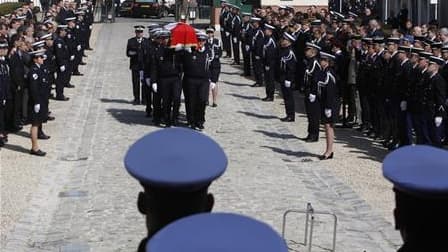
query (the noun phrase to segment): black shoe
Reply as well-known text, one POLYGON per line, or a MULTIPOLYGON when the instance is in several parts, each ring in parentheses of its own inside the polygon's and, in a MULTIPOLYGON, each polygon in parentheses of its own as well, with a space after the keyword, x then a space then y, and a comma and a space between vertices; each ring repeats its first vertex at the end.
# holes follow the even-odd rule
POLYGON ((85 58, 89 57, 85 54, 83 54, 82 57, 87 57, 85 58))
POLYGON ((55 100, 62 101, 67 101, 70 99, 67 97, 63 96, 61 97, 56 97, 55 100))
POLYGON ((67 88, 74 88, 75 86, 71 84, 68 84, 63 87, 67 88))
POLYGON ((172 126, 176 126, 175 127, 179 125, 179 121, 177 120, 173 120, 172 122, 172 126))
POLYGON ((197 130, 197 129, 196 125, 191 124, 190 127, 192 130, 197 130))
POLYGON ((204 128, 204 125, 202 123, 198 123, 197 125, 196 123, 196 127, 201 130, 205 129, 204 128))
POLYGON ((1 137, 0 140, 0 147, 3 147, 6 143, 6 141, 4 137, 1 137))
POLYGON ((266 97, 261 100, 267 102, 271 102, 275 99, 271 97, 266 97))
POLYGON ((217 108, 215 107, 219 106, 215 103, 213 103, 211 107, 217 108))
POLYGON ((333 159, 334 155, 333 151, 329 156, 322 155, 318 158, 321 160, 324 160, 333 159))
POLYGON ((79 72, 75 72, 71 75, 76 76, 83 76, 83 74, 79 72))
POLYGON ((89 48, 91 47, 87 48, 84 50, 93 51, 93 48, 89 48))
POLYGON ((47 135, 42 133, 43 134, 39 134, 38 137, 38 139, 45 140, 51 139, 49 138, 51 137, 47 135))
POLYGON ((47 153, 40 150, 40 149, 36 151, 35 151, 31 149, 30 152, 31 155, 40 156, 45 156, 46 154, 47 153))
MULTIPOLYGON (((82 62, 78 65, 87 65, 87 63, 86 62, 82 62)), ((86 55, 85 57, 87 57, 86 55)))
POLYGON ((314 142, 318 142, 318 138, 316 137, 309 137, 305 139, 305 142, 309 143, 314 142))
POLYGON ((54 121, 55 119, 55 117, 53 116, 48 116, 47 119, 49 121, 54 121))
POLYGON ((152 117, 152 112, 146 112, 146 117, 152 117))
POLYGON ((251 87, 262 87, 262 84, 257 83, 253 83, 255 84, 251 85, 251 87))
POLYGON ((160 127, 161 123, 159 120, 153 120, 154 127, 155 126, 160 127))
POLYGON ((133 105, 140 105, 140 100, 134 100, 133 103, 133 105))
POLYGON ((287 117, 279 119, 283 122, 294 122, 295 120, 295 118, 287 116, 287 117))
POLYGON ((11 133, 15 133, 21 131, 23 128, 23 126, 20 126, 18 125, 13 127, 9 130, 11 133))

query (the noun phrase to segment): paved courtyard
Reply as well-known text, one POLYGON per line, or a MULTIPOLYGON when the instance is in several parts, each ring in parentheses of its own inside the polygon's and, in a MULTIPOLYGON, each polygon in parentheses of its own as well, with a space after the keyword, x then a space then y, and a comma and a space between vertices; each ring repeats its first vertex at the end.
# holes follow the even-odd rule
MULTIPOLYGON (((10 137, 9 144, 0 151, 1 169, 1 251, 135 251, 139 242, 145 235, 144 217, 137 211, 136 203, 137 195, 141 188, 138 182, 129 176, 124 168, 123 159, 128 147, 142 136, 158 129, 151 125, 151 120, 145 117, 144 107, 131 105, 132 94, 128 60, 125 56, 126 40, 133 35, 133 25, 143 20, 117 19, 117 23, 95 25, 94 52, 89 52, 88 65, 81 70, 86 76, 74 78, 75 89, 67 90, 70 102, 51 102, 51 108, 57 119, 44 127, 52 139, 41 143, 43 149, 49 153, 45 158, 32 157, 27 154, 29 146, 28 129, 10 137)), ((224 60, 219 85, 221 96, 217 108, 207 108, 205 134, 209 135, 223 147, 229 159, 228 171, 210 188, 216 199, 214 211, 241 213, 262 220, 281 232, 282 214, 288 209, 304 209, 309 201, 316 210, 335 213, 339 217, 336 250, 346 252, 366 252, 394 251, 401 243, 399 235, 393 228, 392 212, 394 203, 390 184, 381 175, 381 161, 387 153, 382 149, 353 130, 336 129, 336 143, 335 160, 319 161, 317 156, 323 153, 325 145, 324 138, 317 143, 307 144, 299 139, 306 135, 306 121, 302 104, 297 104, 298 117, 295 123, 283 123, 278 119, 284 116, 282 102, 279 96, 274 103, 264 103, 259 100, 264 96, 264 88, 251 88, 252 80, 240 77, 241 70, 229 65, 229 61, 224 60)), ((313 251, 327 251, 331 246, 331 220, 324 217, 316 220, 313 251)), ((301 244, 303 235, 303 216, 291 215, 287 227, 286 238, 292 251, 306 251, 301 244)))

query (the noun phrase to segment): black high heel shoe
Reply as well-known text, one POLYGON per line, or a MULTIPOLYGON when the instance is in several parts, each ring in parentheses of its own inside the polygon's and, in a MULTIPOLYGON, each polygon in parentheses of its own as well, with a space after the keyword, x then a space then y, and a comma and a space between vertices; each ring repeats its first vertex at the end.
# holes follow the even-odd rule
POLYGON ((321 160, 324 160, 333 159, 334 155, 334 152, 333 152, 328 156, 322 155, 318 158, 321 160))

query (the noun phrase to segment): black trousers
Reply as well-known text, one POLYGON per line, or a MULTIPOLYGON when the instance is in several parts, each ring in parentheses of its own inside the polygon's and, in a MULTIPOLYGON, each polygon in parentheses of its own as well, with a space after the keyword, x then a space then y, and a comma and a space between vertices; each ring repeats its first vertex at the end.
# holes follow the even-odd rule
POLYGON ((287 116, 294 119, 295 119, 295 104, 293 94, 294 86, 292 82, 290 87, 286 87, 284 84, 284 82, 282 83, 280 83, 284 101, 286 117, 287 116))
POLYGON ((232 40, 233 56, 234 60, 236 64, 240 64, 240 41, 238 37, 239 36, 232 36, 232 40))
POLYGON ((308 93, 305 97, 305 107, 307 115, 308 123, 308 127, 307 132, 308 130, 308 136, 314 138, 318 138, 319 136, 319 130, 321 111, 321 107, 318 98, 313 102, 310 102, 309 97, 308 99, 309 95, 308 93))
POLYGON ((160 93, 162 97, 162 114, 167 124, 171 124, 178 119, 179 111, 181 100, 181 94, 182 90, 180 77, 174 76, 170 77, 159 78, 158 82, 160 93))
MULTIPOLYGON (((153 98, 155 95, 155 94, 152 89, 152 87, 149 87, 145 82, 145 85, 142 85, 142 103, 147 105, 145 111, 148 113, 152 113, 153 102, 153 98)), ((146 80, 145 81, 146 83, 146 80)))
POLYGON ((264 65, 261 58, 257 59, 255 55, 253 55, 253 61, 254 67, 255 79, 257 84, 263 85, 264 82, 263 81, 264 65))
POLYGON ((250 45, 243 43, 241 44, 243 55, 243 63, 244 75, 246 76, 250 76, 251 74, 251 58, 250 45), (249 50, 247 50, 246 46, 249 46, 249 50))
POLYGON ((343 117, 343 121, 344 123, 354 119, 356 116, 356 112, 355 91, 355 86, 354 84, 342 83, 341 91, 342 91, 341 95, 342 99, 343 117))
POLYGON ((273 66, 266 66, 264 67, 265 69, 264 73, 266 90, 266 96, 269 98, 274 98, 275 88, 275 71, 274 67, 276 66, 271 65, 273 66))
POLYGON ((56 83, 56 97, 59 98, 63 97, 64 95, 64 88, 69 82, 71 74, 69 69, 68 66, 65 66, 66 68, 64 72, 61 72, 59 68, 57 72, 56 83))
POLYGON ((146 82, 145 84, 143 79, 142 81, 140 78, 140 71, 144 71, 142 70, 131 70, 132 72, 132 83, 134 100, 139 102, 142 100, 144 100, 144 90, 146 86, 147 88, 146 82), (142 98, 141 96, 142 94, 142 98))
POLYGON ((205 115, 206 103, 208 99, 209 92, 209 88, 210 84, 208 78, 197 78, 185 77, 185 84, 188 94, 188 102, 186 103, 187 109, 187 118, 189 118, 189 123, 192 125, 203 124, 205 121, 205 115))
POLYGON ((231 57, 232 53, 231 52, 231 35, 226 36, 226 32, 222 31, 224 32, 221 32, 221 36, 223 45, 223 48, 226 53, 227 58, 228 57, 231 57))
POLYGON ((23 89, 19 90, 16 90, 13 94, 13 101, 14 99, 13 109, 12 122, 14 126, 18 126, 21 124, 22 114, 23 95, 23 89))
POLYGON ((7 106, 3 105, 3 101, 0 100, 0 134, 6 135, 6 112, 5 114, 6 107, 7 106))
POLYGON ((297 64, 297 66, 295 76, 295 89, 298 90, 304 90, 304 81, 305 69, 306 67, 304 63, 303 59, 298 59, 297 64))

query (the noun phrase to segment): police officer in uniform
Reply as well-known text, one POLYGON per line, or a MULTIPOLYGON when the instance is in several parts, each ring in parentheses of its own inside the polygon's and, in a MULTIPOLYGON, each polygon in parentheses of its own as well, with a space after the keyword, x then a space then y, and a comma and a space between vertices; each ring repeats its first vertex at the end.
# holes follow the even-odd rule
POLYGON ((211 75, 210 80, 210 87, 212 95, 212 107, 217 107, 218 88, 217 83, 218 83, 221 70, 221 64, 220 59, 222 55, 222 43, 220 39, 214 37, 215 28, 209 26, 206 30, 208 37, 206 45, 209 49, 212 54, 213 61, 211 61, 210 70, 211 75))
POLYGON ((304 140, 307 142, 317 142, 319 137, 319 124, 321 111, 320 104, 319 100, 317 96, 318 88, 316 79, 318 75, 321 70, 321 67, 318 61, 318 54, 322 48, 312 43, 306 43, 305 54, 307 61, 305 73, 305 107, 307 115, 308 121, 308 136, 304 140))
POLYGON ((181 59, 179 54, 174 49, 170 48, 168 43, 170 34, 167 30, 163 34, 158 35, 161 42, 156 51, 154 50, 151 75, 152 88, 155 94, 161 96, 162 100, 162 116, 164 120, 167 128, 172 125, 177 126, 178 124, 179 106, 180 108, 182 86, 181 83, 181 59))
POLYGON ((245 216, 229 213, 204 213, 184 218, 163 229, 150 240, 147 244, 147 251, 156 252, 181 251, 186 252, 214 252, 218 251, 247 252, 248 250, 260 252, 287 252, 288 248, 285 242, 278 233, 273 230, 270 226, 257 220, 245 216))
POLYGON ((279 72, 279 82, 281 86, 285 107, 286 117, 281 119, 281 121, 288 122, 295 122, 295 106, 293 93, 294 87, 294 81, 296 72, 297 64, 297 60, 291 46, 295 41, 295 37, 290 34, 285 32, 280 42, 281 48, 279 52, 280 65, 279 72))
POLYGON ((145 80, 144 72, 145 64, 145 58, 147 55, 147 39, 143 37, 144 26, 138 25, 134 27, 136 36, 129 39, 127 43, 126 54, 130 59, 130 68, 132 75, 132 80, 134 100, 133 103, 135 105, 141 104, 140 95, 144 96, 145 80))
POLYGON ((231 34, 232 38, 233 60, 234 59, 233 65, 240 65, 240 42, 242 23, 241 18, 239 14, 240 8, 237 6, 233 6, 232 11, 233 9, 233 18, 231 24, 232 30, 231 34))
MULTIPOLYGON (((72 76, 82 76, 78 69, 79 61, 80 57, 83 57, 80 54, 82 48, 80 43, 79 42, 79 38, 77 37, 76 24, 76 18, 77 17, 74 16, 66 18, 67 26, 67 34, 65 38, 69 51, 70 56, 69 61, 69 69, 71 73, 72 76)), ((66 87, 70 88, 74 87, 69 81, 66 85, 66 87)))
POLYGON ((399 138, 400 146, 408 145, 412 144, 412 125, 408 122, 410 122, 410 115, 408 112, 408 103, 410 96, 410 92, 411 76, 412 66, 407 55, 410 51, 411 47, 400 46, 398 49, 398 56, 400 63, 399 72, 397 78, 397 86, 400 103, 399 122, 398 121, 399 131, 399 138))
POLYGON ((227 22, 230 17, 230 9, 228 4, 226 0, 221 0, 221 10, 219 18, 220 29, 222 41, 223 43, 223 47, 227 54, 226 57, 230 57, 230 48, 231 46, 230 35, 229 31, 226 30, 226 26, 227 22))
POLYGON ((43 65, 44 61, 45 50, 40 50, 38 51, 33 51, 31 54, 33 58, 33 63, 28 74, 29 84, 29 90, 30 98, 29 103, 31 107, 31 112, 30 116, 31 122, 31 129, 30 131, 32 147, 30 151, 31 155, 41 156, 45 156, 46 154, 44 151, 40 150, 37 140, 38 138, 39 128, 41 128, 43 122, 45 122, 48 116, 48 76, 43 65))
POLYGON ((428 146, 420 145, 415 146, 407 146, 396 150, 387 156, 383 162, 383 176, 394 184, 393 190, 395 194, 395 207, 394 212, 395 228, 400 231, 403 240, 403 244, 398 250, 398 252, 413 252, 428 251, 441 252, 446 250, 446 233, 444 230, 448 224, 448 183, 446 169, 448 166, 447 151, 428 146), (424 176, 421 175, 424 170, 424 176))
POLYGON ((252 50, 252 59, 255 77, 255 83, 251 87, 262 87, 264 82, 263 79, 264 66, 263 61, 263 49, 265 40, 263 31, 261 27, 261 18, 256 17, 252 17, 251 19, 253 27, 253 31, 252 44, 251 48, 252 50))
POLYGON ((146 216, 146 225, 148 232, 147 236, 141 242, 138 249, 139 252, 147 251, 145 247, 148 240, 170 223, 186 216, 211 211, 214 204, 214 196, 207 190, 211 183, 223 174, 227 166, 227 158, 221 147, 214 141, 205 135, 185 128, 168 128, 151 133, 145 136, 132 145, 126 154, 124 161, 125 166, 130 175, 137 179, 144 189, 138 196, 138 210, 146 216), (177 162, 181 159, 185 162, 177 162))
POLYGON ((56 100, 66 101, 70 99, 64 95, 64 91, 65 85, 69 83, 70 77, 71 76, 69 64, 70 59, 70 55, 69 50, 64 38, 66 37, 67 33, 66 28, 67 30, 67 25, 58 25, 56 33, 56 37, 54 41, 54 51, 56 58, 57 67, 56 90, 56 100))
POLYGON ((206 104, 208 99, 210 84, 210 66, 212 59, 212 53, 209 48, 206 47, 207 35, 203 33, 197 33, 199 43, 197 48, 192 48, 192 50, 185 52, 183 62, 184 78, 188 99, 186 106, 188 107, 187 112, 187 119, 189 124, 192 129, 197 129, 201 130, 204 129, 206 104))
POLYGON ((8 63, 6 59, 9 47, 7 41, 0 41, 0 147, 3 147, 7 141, 6 122, 6 108, 9 95, 10 97, 10 91, 9 93, 11 83, 10 76, 10 71, 8 63))
POLYGON ((244 72, 243 72, 242 76, 251 76, 251 49, 253 33, 253 29, 250 21, 251 13, 242 13, 243 18, 243 22, 241 32, 241 48, 243 56, 243 68, 244 72))
POLYGON ((228 8, 226 12, 225 11, 224 22, 224 38, 223 36, 224 49, 226 52, 226 58, 231 58, 232 56, 232 29, 232 22, 234 17, 233 12, 232 10, 233 6, 229 4, 226 4, 227 8, 228 8))
POLYGON ((263 101, 270 102, 274 100, 275 84, 275 70, 278 63, 278 50, 277 45, 272 35, 275 29, 275 27, 266 23, 264 26, 264 35, 263 56, 264 76, 266 91, 266 97, 262 99, 263 101))

